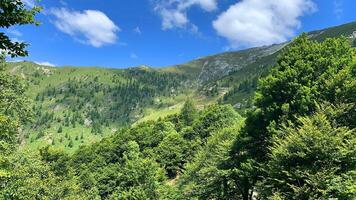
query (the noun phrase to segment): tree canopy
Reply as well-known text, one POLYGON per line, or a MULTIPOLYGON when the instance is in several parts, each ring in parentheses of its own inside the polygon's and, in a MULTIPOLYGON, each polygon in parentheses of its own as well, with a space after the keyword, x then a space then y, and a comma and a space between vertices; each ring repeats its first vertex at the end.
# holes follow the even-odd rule
MULTIPOLYGON (((70 154, 52 144, 31 153, 19 147, 18 139, 24 123, 30 119, 32 113, 26 95, 26 88, 20 79, 0 69, 0 199, 180 199, 241 199, 245 200, 260 199, 355 199, 356 189, 356 61, 355 51, 346 38, 327 39, 322 42, 312 41, 305 33, 286 46, 269 75, 259 81, 253 105, 244 119, 231 105, 212 104, 198 110, 193 99, 188 99, 180 112, 156 120, 137 123, 120 129, 99 141, 82 145, 70 154)), ((156 93, 172 96, 183 77, 176 74, 164 74, 143 69, 128 69, 124 73, 131 78, 124 81, 116 76, 111 80, 119 85, 105 87, 100 82, 100 77, 96 76, 84 85, 80 79, 72 80, 59 89, 49 85, 45 93, 37 96, 35 101, 42 101, 46 98, 60 96, 59 104, 68 101, 71 106, 65 108, 74 112, 65 115, 62 123, 55 127, 54 132, 46 135, 43 130, 38 129, 37 138, 46 137, 53 144, 59 141, 72 149, 75 142, 84 138, 84 131, 74 136, 69 134, 68 127, 76 127, 78 123, 85 123, 92 127, 91 132, 96 135, 102 134, 109 121, 119 122, 118 118, 128 123, 134 107, 139 108, 139 104, 152 105, 153 101, 162 102, 154 98, 156 93), (110 99, 102 102, 94 94, 110 94, 110 99), (87 100, 93 103, 89 110, 81 114, 87 100), (60 140, 50 139, 51 134, 62 135, 60 140), (110 104, 110 109, 99 109, 105 103, 110 104), (120 99, 113 104, 112 98, 120 99)), ((0 27, 7 28, 13 25, 36 24, 35 15, 41 7, 28 8, 21 0, 1 0, 0 5, 0 27)), ((26 43, 12 42, 4 33, 0 33, 0 48, 2 52, 11 56, 27 56, 26 43)), ((46 112, 37 119, 35 124, 39 126, 50 126, 53 121, 62 121, 52 113, 46 112)), ((249 92, 257 83, 257 76, 253 80, 243 80, 235 91, 249 92)), ((213 87, 209 95, 218 95, 217 87, 213 87)))
MULTIPOLYGON (((42 8, 38 6, 29 9, 23 2, 22 0, 2 0, 0 3, 0 28, 8 28, 15 25, 21 25, 32 24, 39 25, 39 22, 35 20, 35 15, 40 12, 42 8)), ((13 41, 4 33, 0 33, 0 48, 1 52, 9 55, 12 57, 23 56, 27 56, 28 54, 27 50, 25 49, 28 44, 21 42, 13 41)))

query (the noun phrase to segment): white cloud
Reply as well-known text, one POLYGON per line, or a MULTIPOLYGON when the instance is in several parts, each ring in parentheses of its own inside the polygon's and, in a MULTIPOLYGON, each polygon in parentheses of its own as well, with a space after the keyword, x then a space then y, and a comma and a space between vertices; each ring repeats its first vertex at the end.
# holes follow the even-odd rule
POLYGON ((53 22, 56 27, 61 31, 75 38, 75 39, 95 47, 100 47, 104 45, 113 44, 117 41, 117 32, 121 30, 117 25, 106 16, 103 12, 95 10, 86 10, 82 12, 74 11, 69 10, 65 8, 58 9, 51 9, 51 14, 57 18, 53 22))
POLYGON ((138 59, 138 57, 135 53, 131 53, 130 56, 131 59, 138 59))
POLYGON ((24 62, 24 60, 16 59, 14 60, 9 60, 6 62, 16 63, 20 62, 24 62))
POLYGON ((23 43, 24 41, 15 37, 10 39, 12 40, 10 41, 14 42, 23 43))
POLYGON ((340 19, 342 16, 344 11, 343 10, 343 1, 341 0, 334 0, 333 5, 334 3, 334 9, 333 11, 337 18, 340 19))
POLYGON ((300 17, 308 13, 314 12, 316 10, 316 6, 312 0, 242 0, 232 6, 224 12, 213 22, 213 26, 219 35, 228 39, 231 48, 246 47, 258 46, 284 42, 295 35, 295 30, 301 26, 300 17))
POLYGON ((134 32, 140 35, 142 34, 140 27, 137 26, 137 27, 133 29, 134 32))
POLYGON ((35 6, 35 0, 22 0, 22 1, 26 6, 31 7, 31 8, 35 6))
POLYGON ((23 34, 19 31, 15 29, 7 29, 6 31, 10 34, 16 37, 21 37, 22 35, 23 34))
POLYGON ((62 0, 59 0, 59 3, 63 6, 67 6, 68 5, 66 1, 62 0))
POLYGON ((187 10, 193 6, 197 6, 201 7, 205 11, 209 12, 213 11, 217 9, 217 0, 158 0, 156 3, 155 10, 160 16, 162 19, 162 29, 165 30, 177 28, 185 28, 189 25, 193 25, 195 24, 191 24, 187 16, 187 10))
POLYGON ((46 61, 44 62, 39 62, 35 61, 33 62, 39 65, 44 66, 55 67, 56 65, 52 63, 46 61))

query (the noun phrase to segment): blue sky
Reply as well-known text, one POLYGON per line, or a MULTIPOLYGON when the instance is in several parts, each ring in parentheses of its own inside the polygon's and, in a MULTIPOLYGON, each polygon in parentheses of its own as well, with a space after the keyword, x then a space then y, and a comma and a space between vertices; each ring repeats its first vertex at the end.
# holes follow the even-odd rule
MULTIPOLYGON (((39 4, 44 7, 43 12, 36 17, 42 23, 40 27, 30 26, 13 27, 5 32, 13 39, 30 43, 29 50, 29 57, 19 59, 27 60, 60 66, 69 65, 80 66, 129 67, 143 64, 156 67, 183 63, 196 58, 222 52, 282 42, 288 40, 304 31, 310 31, 349 22, 356 20, 356 4, 354 0, 210 0, 90 0, 42 0, 39 4)), ((34 0, 22 0, 29 6, 33 6, 34 0)))

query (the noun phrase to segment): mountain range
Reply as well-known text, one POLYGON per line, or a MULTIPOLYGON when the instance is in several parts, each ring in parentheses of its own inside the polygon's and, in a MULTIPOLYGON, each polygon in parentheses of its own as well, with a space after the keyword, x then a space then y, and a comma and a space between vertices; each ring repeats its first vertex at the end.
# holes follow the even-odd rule
MULTIPOLYGON (((70 66, 56 67, 44 66, 31 62, 10 62, 6 64, 6 70, 13 74, 20 76, 27 85, 27 94, 33 102, 33 121, 27 124, 20 137, 22 148, 36 148, 51 144, 55 146, 62 146, 69 152, 74 152, 80 145, 95 142, 106 136, 114 134, 120 129, 131 126, 143 121, 152 120, 179 112, 184 103, 188 99, 192 99, 199 109, 213 103, 230 104, 243 115, 247 109, 251 108, 253 95, 258 83, 258 79, 267 75, 270 69, 276 62, 277 58, 288 47, 289 41, 281 44, 277 44, 224 53, 205 57, 182 64, 159 68, 144 66, 122 69, 114 69, 91 67, 74 67, 70 66)), ((352 45, 356 47, 356 21, 346 24, 307 33, 310 38, 319 41, 332 37, 346 36, 352 45)))

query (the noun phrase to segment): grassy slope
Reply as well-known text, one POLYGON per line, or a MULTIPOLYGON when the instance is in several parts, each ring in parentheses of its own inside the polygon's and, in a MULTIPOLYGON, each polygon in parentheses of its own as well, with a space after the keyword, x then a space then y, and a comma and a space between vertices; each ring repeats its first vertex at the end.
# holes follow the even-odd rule
MULTIPOLYGON (((71 105, 60 104, 56 102, 64 96, 59 95, 54 98, 45 98, 43 102, 34 101, 39 94, 45 93, 49 87, 54 88, 62 88, 70 80, 81 80, 83 84, 93 80, 93 78, 98 77, 97 82, 106 86, 114 86, 117 84, 112 81, 112 76, 119 77, 120 81, 125 82, 129 80, 125 70, 88 67, 59 67, 57 68, 42 66, 29 62, 7 63, 7 69, 10 73, 22 77, 28 84, 27 94, 33 101, 35 106, 41 106, 43 111, 53 113, 56 120, 58 118, 63 119, 67 112, 71 114, 68 108, 71 105)), ((76 124, 74 128, 71 124, 69 127, 62 126, 62 122, 58 122, 54 120, 49 127, 39 128, 27 128, 24 133, 26 139, 22 142, 22 147, 27 148, 34 149, 51 144, 64 147, 71 153, 80 146, 78 145, 89 143, 100 140, 103 137, 115 133, 118 128, 123 127, 119 123, 111 122, 108 127, 104 126, 102 134, 95 134, 91 133, 91 127, 81 124, 76 124), (60 126, 64 127, 62 133, 56 133, 60 126), (71 148, 67 147, 72 139, 73 147, 71 148)), ((143 115, 139 117, 140 121, 157 119, 159 117, 177 113, 188 96, 194 98, 195 94, 194 87, 183 92, 178 95, 166 96, 159 96, 155 97, 154 103, 143 108, 143 115)), ((161 73, 171 73, 165 70, 159 70, 142 68, 138 70, 157 71, 161 73)), ((109 97, 99 94, 95 94, 92 98, 98 98, 100 101, 109 97)), ((35 120, 40 116, 34 116, 35 120)))
MULTIPOLYGON (((216 102, 220 98, 228 91, 245 80, 266 75, 280 53, 265 54, 266 47, 261 48, 256 48, 235 52, 230 52, 202 58, 180 65, 154 69, 145 67, 133 68, 133 70, 138 70, 151 72, 183 74, 187 77, 183 84, 188 85, 185 90, 176 95, 168 96, 156 96, 151 104, 144 107, 142 113, 133 122, 137 123, 148 120, 152 120, 179 112, 184 102, 188 97, 196 101, 196 104, 200 107, 216 102), (213 87, 219 87, 219 94, 212 96, 205 96, 203 93, 213 87), (229 64, 229 67, 223 69, 220 65, 229 64)), ((105 86, 114 86, 117 84, 112 81, 114 75, 119 81, 126 82, 129 78, 125 70, 89 67, 63 67, 57 68, 41 66, 28 62, 8 63, 8 71, 25 79, 29 84, 28 95, 34 100, 39 93, 44 93, 49 86, 53 87, 60 88, 70 80, 81 80, 84 84, 90 81, 97 77, 99 83, 105 86)), ((79 124, 74 127, 63 127, 62 133, 56 133, 61 123, 54 121, 50 126, 43 129, 43 137, 38 137, 41 129, 29 129, 25 130, 26 139, 23 142, 23 147, 33 149, 53 143, 57 146, 62 146, 70 152, 72 152, 80 145, 100 140, 104 136, 112 134, 122 126, 118 123, 113 122, 103 128, 103 134, 95 134, 91 133, 91 127, 79 124), (73 148, 67 148, 71 137, 73 144, 73 148), (78 140, 74 139, 78 136, 78 140)), ((313 39, 319 40, 323 40, 328 37, 334 37, 342 35, 348 36, 356 30, 356 22, 351 23, 325 30, 316 31, 309 33, 313 39)), ((58 106, 56 102, 60 97, 50 98, 44 100, 41 104, 44 111, 54 113, 55 118, 63 118, 69 108, 63 105, 58 106)), ((251 99, 254 89, 249 92, 239 92, 230 96, 225 103, 233 104, 246 102, 251 99)), ((108 97, 98 92, 92 96, 99 101, 105 100, 108 97)), ((36 106, 40 103, 34 102, 36 106)))
MULTIPOLYGON (((109 78, 116 70, 100 68, 83 68, 67 67, 57 68, 42 66, 28 62, 20 62, 18 63, 9 63, 7 66, 9 71, 13 74, 18 75, 23 78, 29 83, 27 93, 30 98, 34 100, 37 95, 45 91, 48 86, 59 87, 70 79, 88 76, 98 76, 100 82, 105 83, 110 85, 109 78)), ((38 148, 53 143, 58 146, 68 147, 69 142, 69 138, 71 138, 73 142, 73 148, 65 148, 69 151, 74 151, 80 144, 94 142, 102 138, 102 136, 112 134, 112 129, 118 128, 114 125, 105 128, 102 135, 95 135, 91 133, 91 128, 84 126, 78 124, 75 128, 71 127, 63 127, 63 133, 56 133, 61 123, 54 122, 51 126, 44 129, 45 130, 33 129, 29 129, 25 130, 27 140, 23 141, 23 146, 30 148, 38 148), (37 138, 40 131, 44 131, 44 136, 40 138, 37 138), (76 136, 80 138, 82 134, 84 139, 75 140, 76 136), (68 134, 68 138, 64 137, 68 134), (60 141, 62 137, 63 142, 60 141)), ((46 111, 55 113, 55 117, 63 117, 66 108, 61 106, 53 107, 55 99, 47 99, 42 104, 42 108, 46 111)), ((33 104, 37 104, 35 100, 33 104)), ((38 116, 34 116, 36 119, 38 116)))

